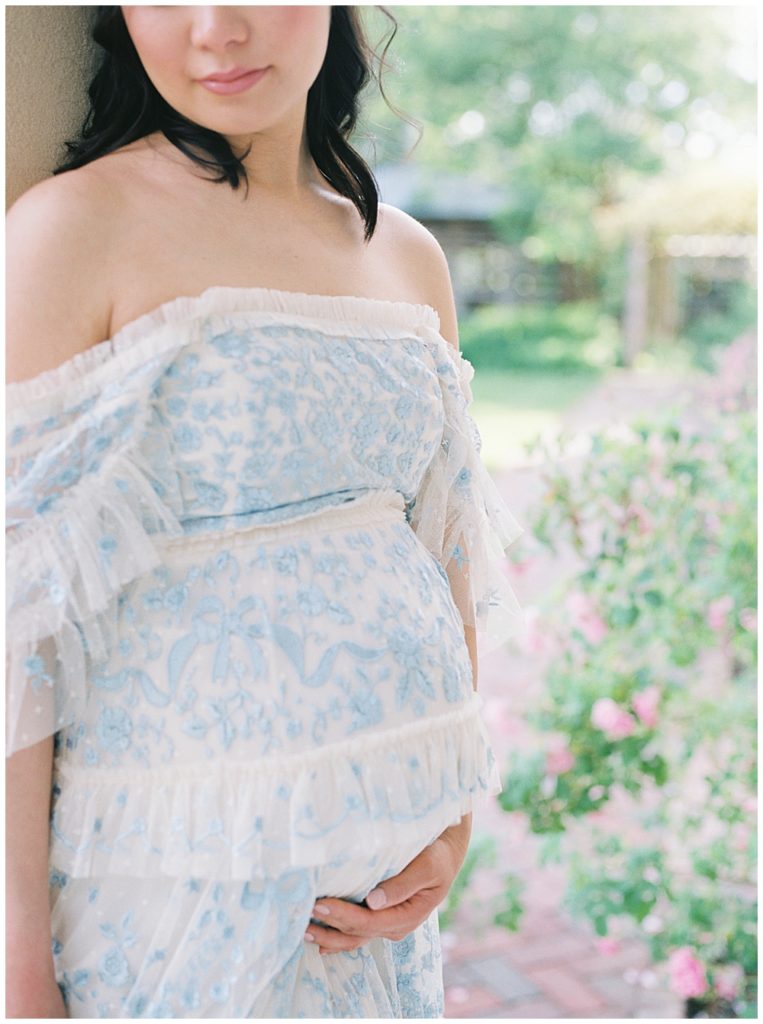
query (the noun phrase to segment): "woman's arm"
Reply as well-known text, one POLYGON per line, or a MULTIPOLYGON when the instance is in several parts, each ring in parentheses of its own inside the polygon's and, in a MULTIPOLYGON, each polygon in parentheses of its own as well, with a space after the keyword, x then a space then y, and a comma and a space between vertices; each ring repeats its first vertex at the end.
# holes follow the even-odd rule
POLYGON ((29 379, 56 366, 108 337, 112 309, 111 268, 113 246, 108 243, 114 223, 109 200, 95 177, 84 175, 85 168, 43 180, 21 195, 6 214, 6 383, 29 379))
POLYGON ((11 755, 6 764, 6 1015, 12 1018, 58 1018, 67 1016, 61 992, 56 983, 51 948, 51 933, 48 894, 48 859, 50 798, 53 752, 53 736, 11 755))
POLYGON ((478 687, 478 665, 477 642, 477 635, 476 630, 473 626, 465 625, 464 630, 465 639, 472 666, 473 680, 473 689, 476 691, 478 687))
MULTIPOLYGON (((439 243, 429 230, 415 220, 404 215, 410 229, 412 252, 409 265, 416 273, 424 301, 435 309, 440 319, 440 335, 457 350, 459 346, 458 317, 450 272, 446 257, 439 243)), ((453 863, 456 875, 465 859, 471 835, 472 823, 472 813, 462 816, 460 823, 447 828, 440 838, 447 841, 453 853, 453 863)), ((465 639, 472 667, 473 690, 477 690, 478 672, 477 631, 472 625, 464 625, 465 639)))
MULTIPOLYGON (((103 194, 85 192, 83 176, 74 172, 42 181, 22 195, 10 209, 6 222, 6 383, 32 378, 105 338, 110 311, 110 292, 106 286, 108 221, 103 194)), ((66 1017, 65 1005, 55 980, 51 946, 48 877, 49 821, 54 738, 50 736, 13 754, 6 762, 6 1010, 8 1017, 66 1017)))
MULTIPOLYGON (((458 318, 450 271, 445 254, 436 238, 426 227, 405 212, 387 204, 379 203, 380 225, 395 239, 394 252, 395 258, 410 286, 414 287, 422 303, 430 305, 437 312, 440 322, 439 333, 454 349, 459 350, 458 318)), ((474 626, 466 625, 464 629, 466 642, 473 670, 473 688, 477 690, 477 635, 474 626)))

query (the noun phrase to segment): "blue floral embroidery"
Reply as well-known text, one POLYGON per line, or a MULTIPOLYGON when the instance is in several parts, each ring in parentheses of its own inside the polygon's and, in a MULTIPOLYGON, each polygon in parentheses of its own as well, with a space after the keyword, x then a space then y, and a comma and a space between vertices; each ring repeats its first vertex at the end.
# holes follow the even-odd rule
POLYGON ((104 707, 101 712, 96 727, 96 733, 102 745, 109 750, 126 750, 131 741, 132 721, 129 715, 124 709, 117 707, 104 707))
POLYGON ((25 659, 24 666, 34 691, 39 691, 43 684, 53 686, 53 678, 45 671, 45 664, 42 658, 38 655, 33 655, 25 659))
POLYGON ((130 970, 128 962, 121 948, 115 945, 111 947, 103 954, 98 963, 98 976, 105 985, 117 987, 124 985, 130 977, 130 970))
POLYGON ((456 563, 459 569, 462 569, 464 564, 469 561, 469 560, 464 550, 460 544, 456 544, 453 548, 451 553, 451 557, 456 563))
MULTIPOLYGON (((305 947, 303 936, 322 865, 320 851, 346 823, 363 823, 364 834, 405 834, 434 807, 443 814, 485 783, 467 771, 431 768, 425 738, 414 755, 389 743, 389 775, 369 779, 367 753, 386 729, 432 721, 468 702, 472 669, 446 572, 413 535, 418 495, 428 467, 450 449, 443 399, 462 400, 452 363, 439 358, 425 338, 404 330, 377 338, 339 326, 217 315, 202 323, 192 342, 152 354, 153 368, 139 362, 83 399, 34 425, 38 436, 72 426, 72 442, 11 461, 11 476, 21 473, 14 523, 39 514, 57 525, 53 535, 71 551, 79 524, 59 510, 68 489, 109 493, 111 501, 89 539, 104 581, 126 580, 102 618, 107 653, 86 650, 87 700, 69 709, 58 734, 57 760, 93 774, 74 785, 63 772, 53 800, 51 892, 59 913, 53 947, 62 993, 80 1015, 145 1017, 230 1016, 317 1016, 442 1016, 442 984, 436 916, 399 943, 381 940, 373 956, 367 947, 320 962, 305 947), (237 817, 248 782, 231 774, 223 801, 208 799, 220 763, 243 766, 273 757, 311 756, 348 740, 353 751, 336 775, 348 792, 311 789, 311 767, 289 779, 274 774, 271 793, 284 820, 293 823, 294 850, 273 837, 259 808, 237 817), (374 519, 362 527, 301 530, 299 519, 279 539, 252 540, 246 529, 350 502, 381 488, 403 496, 406 516, 374 519), (89 798, 112 768, 116 779, 110 801, 75 822, 70 807, 89 798), (259 856, 285 867, 292 857, 314 853, 316 865, 274 877, 258 875, 259 856), (163 548, 161 503, 176 515, 188 542, 163 548), (72 920, 93 938, 87 950, 68 942, 72 920), (142 522, 145 533, 133 538, 121 528, 128 511, 142 522), (58 866, 79 859, 93 877, 70 876, 58 866), (166 779, 183 779, 189 765, 194 778, 176 792, 166 779), (112 914, 119 901, 134 907, 134 918, 112 914), (130 564, 139 555, 150 563, 143 573, 130 564), (139 479, 144 470, 151 486, 141 495, 139 479), (408 804, 395 807, 400 784, 408 804), (390 973, 379 973, 380 948, 390 973)), ((23 662, 32 691, 48 696, 57 668, 44 649, 23 662)), ((72 598, 65 573, 52 564, 37 583, 60 610, 72 598)), ((347 875, 363 863, 374 873, 387 851, 347 848, 347 875)), ((459 471, 448 499, 464 504, 475 484, 474 461, 459 471)), ((469 553, 457 545, 451 559, 462 568, 469 553)))

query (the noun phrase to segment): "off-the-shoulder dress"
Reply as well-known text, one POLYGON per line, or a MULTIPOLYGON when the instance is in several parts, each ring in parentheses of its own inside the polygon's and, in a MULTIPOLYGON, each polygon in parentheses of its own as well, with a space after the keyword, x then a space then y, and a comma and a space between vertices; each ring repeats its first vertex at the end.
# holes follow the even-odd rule
POLYGON ((469 413, 471 364, 441 337, 435 310, 411 303, 216 286, 195 297, 178 297, 132 322, 108 340, 33 379, 7 386, 8 753, 55 733, 50 883, 55 965, 70 1017, 437 1017, 443 1013, 441 962, 436 914, 401 942, 378 938, 353 952, 322 956, 302 939, 316 897, 336 896, 361 901, 376 884, 399 870, 500 782, 473 688, 464 624, 477 626, 487 651, 523 625, 521 609, 503 571, 504 550, 522 531, 481 462, 479 434, 469 413))

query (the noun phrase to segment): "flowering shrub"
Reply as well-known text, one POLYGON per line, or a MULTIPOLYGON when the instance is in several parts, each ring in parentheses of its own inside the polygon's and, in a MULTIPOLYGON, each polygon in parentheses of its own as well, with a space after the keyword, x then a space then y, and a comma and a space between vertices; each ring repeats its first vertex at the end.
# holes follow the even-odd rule
MULTIPOLYGON (((544 750, 512 756, 500 802, 505 810, 524 814, 534 832, 546 835, 560 856, 570 850, 569 907, 589 919, 603 942, 613 944, 622 931, 636 927, 649 943, 654 961, 663 964, 674 992, 710 1013, 753 1016, 756 970, 755 905, 756 432, 753 370, 740 374, 718 374, 704 404, 592 436, 590 451, 578 464, 567 458, 567 438, 559 438, 557 452, 545 441, 546 491, 533 531, 538 543, 556 554, 571 550, 579 567, 561 593, 549 594, 548 612, 532 615, 526 650, 543 650, 548 656, 543 703, 527 716, 549 738, 544 750)), ((740 360, 749 337, 727 352, 727 364, 739 370, 740 360)))

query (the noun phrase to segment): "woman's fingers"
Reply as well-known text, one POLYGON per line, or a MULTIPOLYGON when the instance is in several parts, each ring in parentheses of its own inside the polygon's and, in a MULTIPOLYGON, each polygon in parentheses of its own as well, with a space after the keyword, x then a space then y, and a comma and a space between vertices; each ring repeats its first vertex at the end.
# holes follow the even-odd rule
POLYGON ((423 850, 400 872, 377 885, 366 897, 367 906, 375 912, 405 903, 422 890, 439 888, 444 882, 450 885, 453 875, 443 843, 438 839, 423 850))
POLYGON ((443 898, 443 892, 435 889, 424 889, 414 895, 403 903, 383 910, 371 910, 353 903, 336 899, 322 900, 313 908, 313 917, 320 920, 325 925, 320 932, 335 931, 367 941, 375 936, 398 940, 405 937, 427 918, 443 898))
POLYGON ((368 937, 348 934, 333 929, 325 928, 315 925, 310 925, 305 934, 305 940, 319 946, 319 952, 337 952, 353 950, 368 942, 368 937))
POLYGON ((312 917, 321 923, 312 923, 306 930, 305 941, 318 943, 320 952, 337 952, 354 950, 376 936, 396 941, 403 939, 425 921, 446 896, 455 874, 448 845, 437 840, 426 848, 397 875, 383 881, 367 898, 367 907, 340 898, 322 898, 313 908, 312 917))
MULTIPOLYGON (((415 895, 404 904, 381 911, 372 911, 347 903, 339 912, 332 905, 331 926, 327 926, 311 923, 305 931, 305 941, 318 944, 321 952, 336 952, 353 950, 377 937, 383 937, 395 941, 403 939, 425 921, 441 900, 439 896, 433 898, 432 891, 425 891, 415 895), (344 913, 345 906, 349 912, 344 913)), ((313 913, 314 917, 321 916, 317 909, 313 913)))

